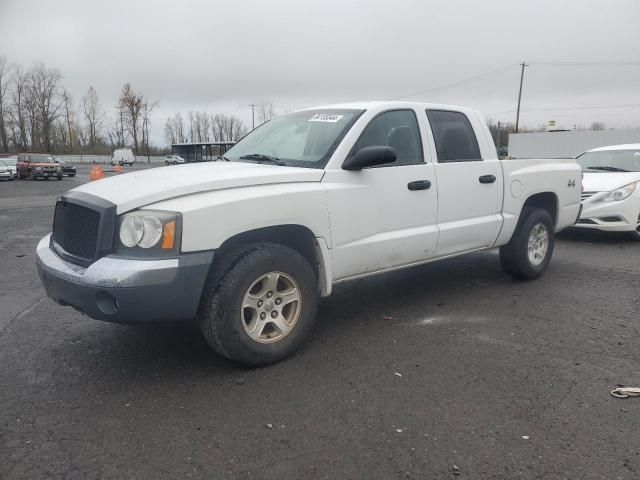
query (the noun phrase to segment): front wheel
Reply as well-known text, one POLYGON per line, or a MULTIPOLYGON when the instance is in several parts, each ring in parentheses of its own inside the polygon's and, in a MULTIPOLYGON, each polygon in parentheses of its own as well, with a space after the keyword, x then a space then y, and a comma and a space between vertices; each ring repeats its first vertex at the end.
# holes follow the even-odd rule
POLYGON ((264 365, 281 360, 295 352, 310 333, 314 323, 319 297, 316 276, 308 261, 296 251, 283 245, 267 243, 259 243, 238 248, 228 253, 220 260, 215 262, 205 288, 198 315, 198 319, 203 333, 210 346, 223 356, 250 366, 264 365))
POLYGON ((509 243, 500 248, 500 259, 503 270, 515 277, 521 279, 534 279, 540 277, 547 268, 553 253, 555 242, 554 223, 549 213, 545 210, 537 208, 526 208, 522 214, 515 232, 509 243))
POLYGON ((638 218, 638 224, 637 224, 635 229, 631 234, 632 238, 638 241, 640 241, 640 215, 638 218))

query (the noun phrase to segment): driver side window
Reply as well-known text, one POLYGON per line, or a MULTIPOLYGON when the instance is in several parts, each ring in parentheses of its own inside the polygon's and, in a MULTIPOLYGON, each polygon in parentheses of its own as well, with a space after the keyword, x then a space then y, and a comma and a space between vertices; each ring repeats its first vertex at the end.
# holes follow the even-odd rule
POLYGON ((377 146, 390 146, 396 151, 397 158, 396 162, 376 168, 418 164, 424 163, 419 128, 414 110, 395 110, 382 113, 372 119, 356 143, 353 153, 364 147, 377 146))

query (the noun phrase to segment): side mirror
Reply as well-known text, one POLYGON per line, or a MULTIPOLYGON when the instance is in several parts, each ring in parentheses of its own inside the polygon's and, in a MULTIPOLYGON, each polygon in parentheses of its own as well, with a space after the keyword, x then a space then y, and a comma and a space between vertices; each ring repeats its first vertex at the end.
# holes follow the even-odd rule
POLYGON ((359 149, 356 153, 345 160, 342 166, 343 169, 352 171, 361 169, 395 162, 397 158, 396 152, 392 147, 384 146, 372 146, 359 149))

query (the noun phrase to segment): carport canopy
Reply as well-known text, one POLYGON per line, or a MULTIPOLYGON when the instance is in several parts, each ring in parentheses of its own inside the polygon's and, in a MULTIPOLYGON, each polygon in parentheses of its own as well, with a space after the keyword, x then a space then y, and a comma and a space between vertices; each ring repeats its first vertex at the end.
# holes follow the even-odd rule
POLYGON ((173 155, 177 155, 181 157, 187 162, 194 162, 211 161, 222 155, 237 142, 216 142, 178 143, 172 144, 171 149, 173 155))

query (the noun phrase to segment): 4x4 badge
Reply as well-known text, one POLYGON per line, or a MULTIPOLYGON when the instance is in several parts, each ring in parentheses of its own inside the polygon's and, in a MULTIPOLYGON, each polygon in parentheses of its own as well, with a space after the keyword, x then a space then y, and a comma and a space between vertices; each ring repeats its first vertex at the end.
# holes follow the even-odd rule
POLYGON ((573 180, 569 180, 568 185, 568 187, 575 187, 576 183, 575 179, 571 179, 573 180))

